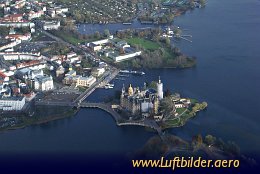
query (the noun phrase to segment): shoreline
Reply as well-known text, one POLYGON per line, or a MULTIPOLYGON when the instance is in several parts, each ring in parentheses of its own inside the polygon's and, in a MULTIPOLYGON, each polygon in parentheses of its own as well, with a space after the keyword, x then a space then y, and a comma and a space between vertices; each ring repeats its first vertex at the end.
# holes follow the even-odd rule
MULTIPOLYGON (((29 122, 31 123, 23 123, 20 125, 12 127, 8 127, 0 129, 0 133, 7 131, 18 130, 18 129, 22 129, 26 128, 30 126, 39 125, 49 123, 53 121, 55 121, 67 118, 76 116, 76 114, 77 114, 79 110, 78 109, 74 111, 73 112, 73 113, 54 114, 52 115, 46 116, 49 118, 44 118, 40 120, 29 122)), ((36 112, 35 114, 37 114, 36 112)), ((28 117, 27 115, 26 117, 28 117)), ((32 117, 34 117, 33 115, 32 117)))

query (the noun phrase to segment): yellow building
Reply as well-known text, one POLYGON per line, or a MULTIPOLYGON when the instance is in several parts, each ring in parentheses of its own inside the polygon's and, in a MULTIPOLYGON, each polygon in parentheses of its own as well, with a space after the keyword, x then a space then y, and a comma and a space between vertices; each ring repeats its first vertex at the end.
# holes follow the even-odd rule
POLYGON ((96 82, 96 78, 92 76, 88 76, 90 77, 79 77, 77 80, 76 86, 90 87, 90 86, 96 82))

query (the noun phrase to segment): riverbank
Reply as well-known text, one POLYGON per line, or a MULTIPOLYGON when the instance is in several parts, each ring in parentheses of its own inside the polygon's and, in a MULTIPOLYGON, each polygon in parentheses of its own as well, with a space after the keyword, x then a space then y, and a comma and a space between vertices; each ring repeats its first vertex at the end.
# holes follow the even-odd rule
POLYGON ((187 98, 184 103, 178 102, 180 104, 176 104, 170 100, 165 99, 166 100, 168 100, 163 102, 168 104, 168 106, 166 106, 164 106, 164 118, 162 122, 160 122, 160 125, 163 130, 166 129, 170 128, 181 127, 185 125, 188 120, 193 118, 201 111, 205 110, 208 106, 209 105, 205 102, 200 103, 195 99, 191 99, 187 98), (175 105, 175 107, 171 108, 169 106, 173 106, 175 105), (176 111, 171 111, 171 110, 175 110, 176 111))
MULTIPOLYGON (((194 57, 190 57, 184 54, 177 48, 172 46, 171 46, 169 42, 168 44, 166 39, 161 39, 157 41, 150 39, 146 39, 139 37, 131 37, 131 34, 130 37, 124 38, 122 39, 124 39, 128 42, 134 47, 141 50, 142 52, 140 58, 136 58, 120 63, 119 62, 119 67, 124 69, 128 67, 130 67, 136 69, 141 69, 146 68, 150 69, 157 68, 190 68, 196 66, 196 58, 194 57)), ((146 38, 151 38, 154 36, 143 36, 146 38)), ((160 33, 157 34, 160 35, 160 33)))
MULTIPOLYGON (((242 154, 241 154, 239 146, 233 142, 229 141, 225 142, 220 138, 215 137, 211 135, 206 135, 204 138, 200 135, 196 135, 190 140, 185 140, 177 136, 170 134, 166 134, 168 135, 164 135, 164 141, 161 140, 160 137, 156 136, 151 137, 143 147, 134 154, 132 158, 137 159, 142 158, 155 159, 153 158, 163 157, 166 159, 172 159, 177 156, 182 156, 186 158, 192 157, 194 158, 201 157, 205 159, 218 160, 222 159, 229 160, 227 159, 237 160, 240 165, 246 166, 250 165, 251 166, 255 166, 257 162, 253 159, 249 158, 242 154)), ((172 166, 167 166, 170 167, 172 166)))
MULTIPOLYGON (((91 1, 77 0, 69 1, 59 0, 55 0, 55 2, 64 7, 69 7, 69 11, 67 14, 71 18, 77 23, 107 24, 112 23, 130 23, 135 19, 139 19, 143 24, 151 23, 160 24, 171 23, 174 18, 175 17, 188 11, 205 6, 205 0, 195 1, 148 1, 144 0, 134 1, 119 1, 113 0, 105 2, 99 1, 91 1), (80 4, 80 6, 77 5, 80 4)), ((66 20, 63 21, 66 23, 66 20)))
POLYGON ((33 115, 32 116, 24 115, 15 116, 11 115, 5 115, 6 121, 11 121, 14 123, 12 124, 5 124, 8 125, 8 126, 0 128, 0 132, 5 131, 11 130, 20 129, 30 126, 34 125, 38 125, 48 123, 52 121, 54 121, 66 118, 73 116, 75 116, 78 111, 78 109, 65 107, 51 106, 37 106, 33 115))

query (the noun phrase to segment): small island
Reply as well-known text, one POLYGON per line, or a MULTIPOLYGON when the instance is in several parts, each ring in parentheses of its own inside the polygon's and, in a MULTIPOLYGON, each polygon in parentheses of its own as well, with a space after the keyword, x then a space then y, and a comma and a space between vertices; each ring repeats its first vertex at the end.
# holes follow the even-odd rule
POLYGON ((152 128, 158 131, 159 134, 164 129, 183 126, 189 119, 195 116, 197 112, 206 109, 208 104, 205 102, 200 103, 194 99, 185 98, 181 98, 180 94, 176 93, 172 95, 169 90, 163 92, 163 84, 159 77, 158 83, 154 81, 147 85, 146 82, 142 88, 138 87, 134 87, 130 84, 127 89, 123 86, 120 96, 120 104, 118 105, 114 104, 113 106, 121 116, 120 124, 139 125, 152 128))
POLYGON ((239 147, 235 142, 229 141, 226 142, 221 139, 211 135, 206 135, 204 138, 201 134, 193 136, 190 140, 184 140, 181 138, 171 134, 168 134, 164 136, 163 142, 160 137, 156 136, 150 138, 147 142, 142 148, 132 155, 132 159, 137 159, 141 158, 150 159, 158 159, 158 157, 164 157, 164 159, 172 159, 177 156, 182 156, 185 158, 193 157, 194 158, 198 158, 200 157, 206 159, 216 160, 227 159, 240 161, 241 166, 244 165, 248 165, 252 166, 257 165, 255 160, 242 154, 239 147))

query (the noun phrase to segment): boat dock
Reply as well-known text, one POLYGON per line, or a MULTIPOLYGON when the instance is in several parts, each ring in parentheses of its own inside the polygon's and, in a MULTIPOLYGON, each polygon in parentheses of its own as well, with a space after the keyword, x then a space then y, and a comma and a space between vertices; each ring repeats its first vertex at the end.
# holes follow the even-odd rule
POLYGON ((145 75, 145 73, 141 71, 134 71, 124 70, 120 70, 119 73, 126 74, 130 74, 141 75, 145 75))

